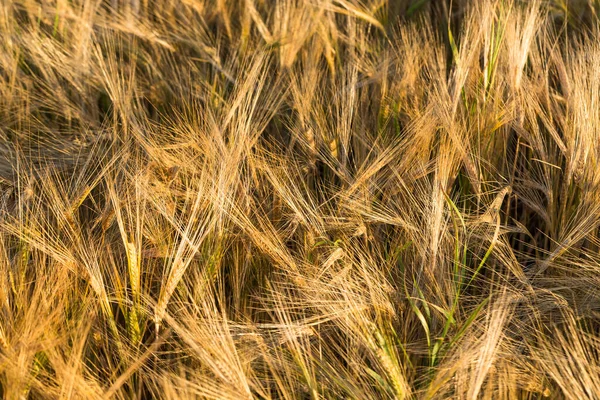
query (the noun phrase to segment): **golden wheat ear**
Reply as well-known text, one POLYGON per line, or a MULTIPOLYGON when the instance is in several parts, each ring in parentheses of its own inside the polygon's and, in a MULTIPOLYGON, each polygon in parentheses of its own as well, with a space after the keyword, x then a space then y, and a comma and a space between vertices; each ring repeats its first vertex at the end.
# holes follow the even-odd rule
POLYGON ((555 0, 165 0, 51 1, 12 0, 0 4, 0 396, 9 399, 453 399, 599 399, 600 297, 600 2, 555 0))

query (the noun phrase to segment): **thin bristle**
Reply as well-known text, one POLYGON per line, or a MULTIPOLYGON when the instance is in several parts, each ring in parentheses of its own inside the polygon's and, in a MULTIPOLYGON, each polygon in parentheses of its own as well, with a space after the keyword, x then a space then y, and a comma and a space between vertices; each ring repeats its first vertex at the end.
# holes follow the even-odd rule
POLYGON ((0 397, 8 399, 505 399, 600 399, 600 4, 596 1, 532 0, 106 0, 11 1, 0 3, 0 397))

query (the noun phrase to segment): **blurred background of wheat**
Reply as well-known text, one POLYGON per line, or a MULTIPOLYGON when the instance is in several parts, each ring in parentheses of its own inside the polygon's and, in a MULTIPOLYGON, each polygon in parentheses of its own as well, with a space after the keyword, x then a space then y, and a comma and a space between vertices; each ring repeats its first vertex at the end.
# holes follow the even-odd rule
POLYGON ((0 395, 7 399, 457 399, 600 399, 600 68, 599 1, 425 0, 61 0, 53 1, 1 0, 0 5, 0 395))

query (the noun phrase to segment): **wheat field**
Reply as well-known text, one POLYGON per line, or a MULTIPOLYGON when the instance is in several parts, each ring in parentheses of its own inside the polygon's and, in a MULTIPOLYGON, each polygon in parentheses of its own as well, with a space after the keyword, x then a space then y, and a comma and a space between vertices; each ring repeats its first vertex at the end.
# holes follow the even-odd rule
POLYGON ((48 0, 0 0, 0 398, 27 399, 600 399, 600 2, 596 0, 48 0))

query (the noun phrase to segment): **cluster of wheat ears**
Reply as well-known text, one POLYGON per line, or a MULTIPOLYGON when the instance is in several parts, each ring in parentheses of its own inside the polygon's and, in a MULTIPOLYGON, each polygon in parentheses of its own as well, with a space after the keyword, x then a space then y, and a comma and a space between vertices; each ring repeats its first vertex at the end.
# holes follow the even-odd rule
POLYGON ((0 396, 9 399, 530 399, 600 399, 600 38, 598 1, 436 0, 1 0, 0 5, 0 396))

